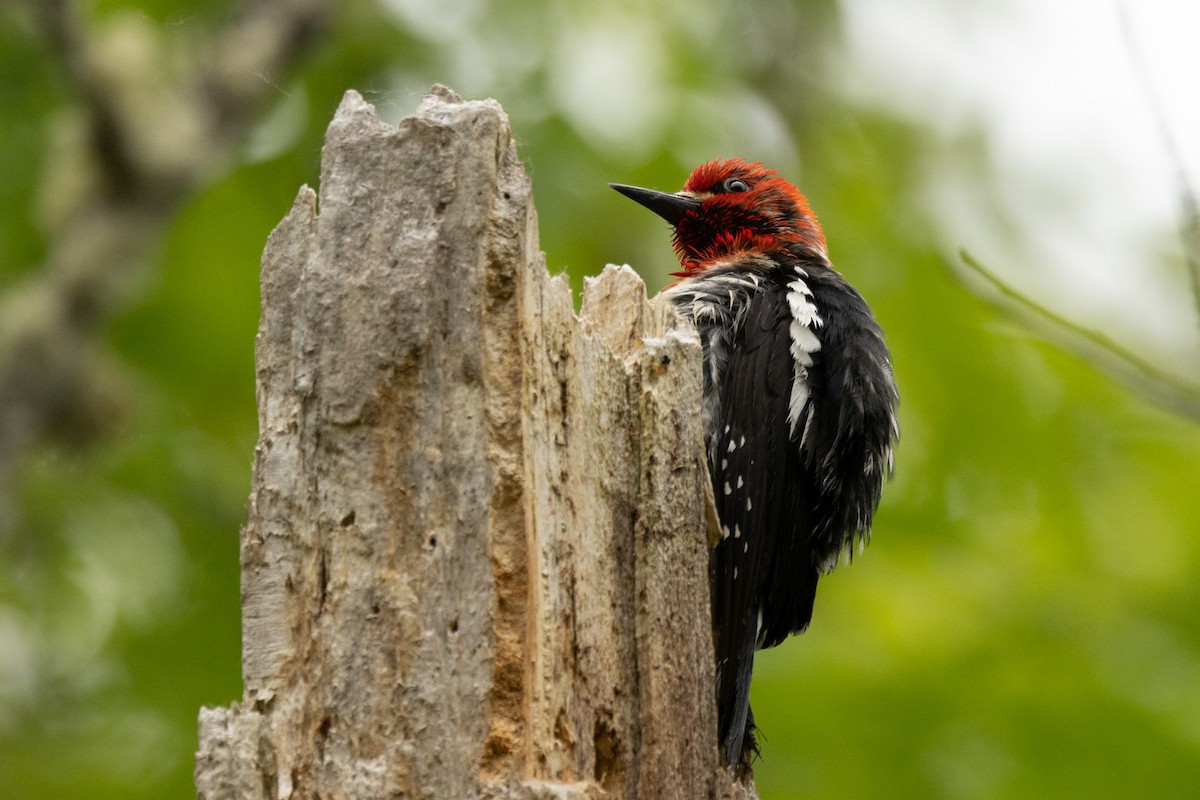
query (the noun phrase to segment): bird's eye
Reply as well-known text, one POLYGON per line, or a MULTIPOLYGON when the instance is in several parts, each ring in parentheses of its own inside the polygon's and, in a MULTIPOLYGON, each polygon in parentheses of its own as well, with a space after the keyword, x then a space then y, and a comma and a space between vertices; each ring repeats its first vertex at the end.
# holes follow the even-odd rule
POLYGON ((740 192, 745 192, 749 190, 748 184, 743 180, 735 178, 730 178, 723 182, 722 186, 725 192, 733 193, 740 192))

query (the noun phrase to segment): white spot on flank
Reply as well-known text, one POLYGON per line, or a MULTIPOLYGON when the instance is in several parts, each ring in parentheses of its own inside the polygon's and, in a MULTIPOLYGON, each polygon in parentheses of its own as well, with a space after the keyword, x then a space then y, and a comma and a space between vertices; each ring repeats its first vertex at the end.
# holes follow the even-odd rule
POLYGON ((724 433, 727 434, 730 432, 730 426, 731 425, 727 424, 724 429, 724 433))
POLYGON ((729 538, 730 532, 728 527, 722 524, 721 531, 721 535, 723 540, 729 538))
POLYGON ((746 442, 745 436, 743 434, 740 439, 739 446, 744 446, 746 442))
POLYGON ((736 487, 736 488, 740 489, 744 486, 743 477, 739 475, 737 480, 736 487))
POLYGON ((726 496, 730 495, 732 490, 728 481, 725 481, 723 489, 726 496))
POLYGON ((735 524, 734 533, 734 538, 741 538, 740 525, 735 524))
POLYGON ((728 461, 727 458, 723 458, 721 464, 721 469, 723 470, 727 469, 728 465, 728 461))
POLYGON ((744 542, 743 551, 745 553, 749 552, 748 551, 748 540, 744 542))
POLYGON ((750 497, 747 497, 746 504, 746 511, 751 511, 752 509, 752 502, 750 497))
POLYGON ((727 451, 731 453, 735 451, 737 444, 731 439, 729 443, 727 451))
POLYGON ((738 577, 739 572, 738 567, 735 566, 733 572, 733 578, 736 580, 738 577))

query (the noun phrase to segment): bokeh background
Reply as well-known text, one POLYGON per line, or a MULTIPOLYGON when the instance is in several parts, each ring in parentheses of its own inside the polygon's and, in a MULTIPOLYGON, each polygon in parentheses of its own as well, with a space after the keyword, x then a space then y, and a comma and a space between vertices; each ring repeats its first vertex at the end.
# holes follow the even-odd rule
POLYGON ((674 263, 663 224, 605 187, 608 180, 672 189, 701 161, 734 155, 768 162, 801 186, 823 219, 834 261, 865 294, 888 333, 902 392, 903 439, 869 550, 823 582, 811 631, 760 657, 752 701, 766 741, 757 776, 762 798, 1193 798, 1200 789, 1200 362, 1195 295, 1180 234, 1186 175, 1200 176, 1195 4, 932 0, 575 2, 519 0, 94 0, 8 0, 0 17, 0 798, 190 797, 197 709, 240 699, 238 545, 256 432, 253 353, 259 253, 302 183, 316 185, 323 132, 344 90, 355 87, 391 122, 410 112, 433 81, 504 104, 535 187, 544 251, 577 288, 607 262, 631 262, 658 291, 674 263), (1006 292, 966 264, 963 249, 1005 283, 1006 292))

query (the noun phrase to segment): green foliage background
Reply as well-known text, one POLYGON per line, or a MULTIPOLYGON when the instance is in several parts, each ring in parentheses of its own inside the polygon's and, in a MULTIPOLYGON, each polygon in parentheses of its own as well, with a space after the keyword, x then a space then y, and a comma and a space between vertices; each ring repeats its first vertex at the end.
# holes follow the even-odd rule
MULTIPOLYGON (((276 78, 280 90, 236 162, 217 169, 172 222, 125 310, 106 330, 121 407, 103 444, 80 450, 67 443, 31 452, 15 477, 11 530, 0 531, 0 798, 146 798, 190 796, 197 708, 240 699, 237 549, 255 436, 253 347, 260 249, 303 182, 316 185, 323 131, 344 90, 356 87, 392 122, 413 109, 427 85, 441 81, 470 96, 494 96, 508 110, 539 204, 542 244, 552 271, 566 270, 575 286, 610 262, 630 262, 659 290, 673 264, 666 230, 653 217, 605 188, 608 180, 672 189, 703 159, 733 156, 763 159, 796 181, 822 216, 834 260, 872 303, 889 336, 902 392, 903 439, 869 550, 823 582, 811 631, 760 657, 753 703, 767 742, 756 777, 763 798, 876 798, 1185 797, 1200 788, 1200 502, 1200 429, 1143 403, 1083 360, 1030 333, 964 288, 932 234, 933 208, 921 191, 944 159, 982 160, 983 133, 949 141, 921 125, 853 101, 836 78, 844 49, 835 1, 596 3, 359 0, 338 4, 332 26, 295 73, 276 78), (598 80, 579 65, 598 53, 629 61, 656 78, 627 87, 629 120, 585 93, 598 80)), ((76 99, 30 15, 13 6, 0 25, 0 292, 36 271, 49 246, 39 208, 58 127, 76 99)), ((171 49, 223 22, 234 6, 224 0, 105 0, 86 6, 89 30, 132 25, 171 49)))

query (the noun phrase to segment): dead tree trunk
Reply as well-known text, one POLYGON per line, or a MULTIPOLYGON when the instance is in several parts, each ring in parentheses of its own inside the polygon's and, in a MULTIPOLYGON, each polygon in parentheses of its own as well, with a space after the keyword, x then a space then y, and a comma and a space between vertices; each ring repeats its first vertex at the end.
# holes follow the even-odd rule
POLYGON ((327 133, 319 195, 305 187, 266 245, 262 270, 262 319, 257 344, 259 437, 247 524, 241 537, 244 701, 229 708, 202 709, 196 783, 201 798, 672 798, 751 797, 718 763, 706 565, 705 468, 699 417, 699 346, 667 308, 646 303, 644 285, 629 268, 608 268, 585 292, 582 315, 576 318, 566 280, 549 277, 539 252, 530 184, 517 157, 505 114, 494 101, 466 102, 440 87, 394 129, 355 93, 348 93, 327 133))

